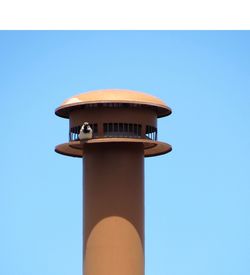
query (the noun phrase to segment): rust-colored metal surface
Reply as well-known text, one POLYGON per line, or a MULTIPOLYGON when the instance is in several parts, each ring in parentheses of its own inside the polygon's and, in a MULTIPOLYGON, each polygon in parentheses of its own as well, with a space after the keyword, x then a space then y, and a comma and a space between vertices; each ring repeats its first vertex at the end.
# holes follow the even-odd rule
POLYGON ((143 147, 141 143, 119 144, 102 143, 104 144, 88 144, 86 147, 83 169, 84 195, 83 203, 84 215, 84 228, 83 261, 84 275, 144 275, 144 168, 143 147))
POLYGON ((162 117, 171 114, 171 109, 161 100, 151 95, 145 93, 134 91, 122 89, 107 89, 105 90, 99 90, 87 92, 82 94, 76 95, 64 101, 56 110, 57 115, 65 118, 69 118, 69 113, 73 110, 79 109, 80 106, 89 105, 111 103, 121 103, 146 106, 151 107, 156 111, 158 117, 162 117))
POLYGON ((119 138, 104 138, 102 139, 93 139, 89 140, 84 143, 79 142, 81 141, 76 141, 68 143, 61 144, 56 146, 55 151, 60 154, 67 156, 76 157, 83 157, 85 154, 85 149, 84 149, 86 144, 111 143, 111 147, 113 143, 142 143, 144 148, 144 152, 143 153, 145 157, 149 157, 162 155, 167 153, 171 151, 172 149, 171 145, 168 144, 163 142, 155 141, 144 139, 119 138))
POLYGON ((99 129, 100 129, 104 122, 120 122, 127 123, 125 122, 141 124, 144 128, 146 125, 157 126, 157 116, 155 110, 150 109, 146 108, 127 108, 121 107, 117 108, 97 107, 99 108, 94 108, 82 109, 76 110, 70 113, 70 127, 73 127, 83 123, 83 119, 91 123, 99 123, 99 129))
POLYGON ((157 118, 169 115, 172 111, 164 102, 153 96, 143 93, 127 90, 110 89, 94 91, 71 97, 56 109, 56 115, 65 118, 69 118, 69 141, 56 146, 55 151, 63 155, 83 158, 83 275, 144 275, 144 157, 148 157, 166 154, 172 150, 171 145, 157 140, 157 118), (83 125, 89 125, 91 132, 87 138, 83 131, 83 125))

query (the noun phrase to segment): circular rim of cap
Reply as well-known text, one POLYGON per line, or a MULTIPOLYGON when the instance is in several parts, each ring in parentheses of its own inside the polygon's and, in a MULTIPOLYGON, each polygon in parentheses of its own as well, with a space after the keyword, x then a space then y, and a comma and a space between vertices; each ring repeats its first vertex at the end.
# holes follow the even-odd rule
POLYGON ((138 104, 138 105, 154 107, 156 110, 157 116, 158 118, 170 115, 172 112, 171 108, 169 107, 160 99, 147 93, 140 92, 132 90, 122 89, 104 89, 102 90, 97 90, 91 91, 73 96, 65 101, 55 110, 55 114, 60 117, 65 118, 69 118, 69 115, 72 110, 76 109, 80 106, 91 104, 114 103, 138 104))
POLYGON ((98 139, 94 139, 88 140, 84 142, 78 141, 74 141, 67 143, 60 144, 55 147, 55 151, 60 154, 73 157, 78 157, 80 158, 84 156, 84 146, 87 144, 113 143, 143 143, 144 145, 144 156, 146 157, 150 157, 162 155, 170 152, 172 149, 171 145, 166 143, 152 140, 143 139, 121 138, 100 138, 98 139))

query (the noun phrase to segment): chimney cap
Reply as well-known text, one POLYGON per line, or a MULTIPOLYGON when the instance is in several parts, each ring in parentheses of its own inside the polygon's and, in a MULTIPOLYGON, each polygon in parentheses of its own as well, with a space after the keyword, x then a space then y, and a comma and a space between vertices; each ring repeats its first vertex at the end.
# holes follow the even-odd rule
POLYGON ((105 89, 103 90, 99 90, 91 91, 84 93, 76 95, 66 100, 55 110, 55 114, 61 117, 65 118, 69 118, 69 114, 72 110, 77 109, 81 106, 91 104, 115 103, 136 104, 144 106, 149 106, 155 108, 158 117, 163 117, 171 114, 172 111, 163 101, 156 97, 149 94, 136 91, 129 90, 123 89, 105 89))

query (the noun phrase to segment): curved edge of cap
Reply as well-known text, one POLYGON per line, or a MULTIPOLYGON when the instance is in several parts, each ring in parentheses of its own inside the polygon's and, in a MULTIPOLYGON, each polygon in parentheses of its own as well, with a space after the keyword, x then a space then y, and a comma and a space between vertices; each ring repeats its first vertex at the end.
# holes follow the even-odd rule
POLYGON ((121 138, 106 138, 104 139, 95 139, 87 141, 84 143, 82 143, 78 141, 67 143, 60 144, 55 147, 55 152, 67 156, 76 157, 80 158, 84 157, 84 145, 87 144, 109 143, 123 143, 121 142, 130 143, 143 143, 144 145, 144 156, 146 157, 150 157, 162 155, 168 153, 172 150, 172 146, 169 144, 162 142, 143 139, 137 140, 139 139, 121 138))
POLYGON ((146 93, 131 90, 119 89, 107 89, 105 90, 101 90, 91 91, 74 96, 66 100, 55 110, 55 114, 60 117, 65 118, 69 118, 69 113, 73 110, 81 106, 88 104, 116 103, 120 103, 137 104, 147 106, 155 107, 158 118, 170 115, 172 112, 171 108, 166 105, 163 101, 156 97, 146 93))

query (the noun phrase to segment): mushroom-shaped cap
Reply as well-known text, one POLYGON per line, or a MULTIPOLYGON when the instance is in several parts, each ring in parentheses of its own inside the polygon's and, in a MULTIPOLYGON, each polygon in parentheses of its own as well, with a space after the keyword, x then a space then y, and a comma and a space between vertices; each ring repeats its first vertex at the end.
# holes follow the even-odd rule
POLYGON ((171 109, 161 100, 154 96, 144 93, 130 90, 118 89, 108 89, 102 90, 90 91, 82 94, 76 95, 66 100, 56 109, 55 114, 61 117, 65 118, 69 118, 69 113, 73 110, 77 109, 81 106, 91 104, 115 103, 136 104, 144 106, 149 106, 155 109, 158 117, 163 117, 171 114, 171 109))

